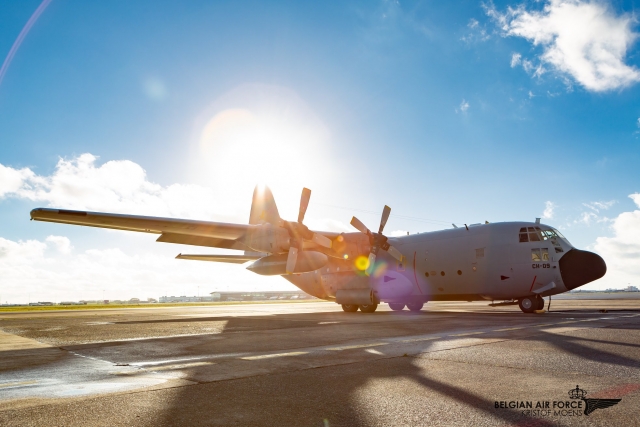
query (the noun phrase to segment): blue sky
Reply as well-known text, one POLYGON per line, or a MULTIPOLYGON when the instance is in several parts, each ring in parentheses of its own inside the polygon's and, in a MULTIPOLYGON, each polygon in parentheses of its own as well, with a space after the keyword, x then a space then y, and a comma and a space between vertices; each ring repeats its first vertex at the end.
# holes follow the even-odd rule
MULTIPOLYGON (((294 220, 301 187, 314 190, 307 222, 319 228, 345 229, 353 213, 374 226, 384 203, 394 208, 389 230, 417 232, 445 228, 452 222, 531 220, 547 213, 543 222, 560 228, 574 245, 598 251, 607 259, 610 274, 591 287, 621 287, 639 279, 640 249, 629 236, 640 236, 640 198, 628 197, 639 192, 640 96, 637 2, 398 2, 206 2, 136 1, 89 2, 52 0, 26 35, 0 81, 0 234, 4 256, 0 269, 22 286, 2 292, 0 300, 24 300, 29 290, 44 296, 40 282, 49 282, 48 299, 96 297, 91 290, 110 286, 113 298, 157 296, 160 292, 143 283, 156 262, 184 272, 162 282, 168 293, 196 293, 196 287, 287 288, 287 282, 251 276, 238 266, 197 265, 172 259, 176 253, 195 250, 153 243, 153 237, 29 222, 28 211, 37 206, 76 207, 97 210, 181 216, 228 221, 247 221, 252 187, 260 181, 273 187, 282 215, 294 220), (112 286, 103 259, 119 259, 141 278, 131 283, 125 274, 112 286), (136 257, 149 257, 146 266, 136 267, 136 257), (81 181, 82 191, 68 184, 81 181)), ((0 59, 7 54, 41 1, 0 1, 0 59)))

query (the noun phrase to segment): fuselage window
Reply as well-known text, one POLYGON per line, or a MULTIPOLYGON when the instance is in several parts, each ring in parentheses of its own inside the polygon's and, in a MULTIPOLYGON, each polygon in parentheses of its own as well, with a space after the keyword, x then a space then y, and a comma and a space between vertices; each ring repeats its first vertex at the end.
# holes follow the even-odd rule
MULTIPOLYGON (((531 258, 533 262, 540 262, 541 260, 541 253, 540 249, 531 249, 531 258)), ((548 258, 548 253, 547 256, 548 258)))
POLYGON ((548 249, 546 248, 542 248, 541 251, 542 261, 549 261, 549 256, 548 249))

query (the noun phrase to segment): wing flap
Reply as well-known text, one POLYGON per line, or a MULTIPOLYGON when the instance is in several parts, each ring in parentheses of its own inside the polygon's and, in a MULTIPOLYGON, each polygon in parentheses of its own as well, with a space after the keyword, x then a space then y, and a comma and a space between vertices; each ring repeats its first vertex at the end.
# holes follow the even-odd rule
POLYGON ((175 259, 182 259, 204 261, 214 262, 233 263, 240 264, 244 263, 248 261, 253 261, 258 259, 262 256, 240 255, 199 255, 179 254, 175 259))
POLYGON ((31 220, 78 225, 150 233, 156 234, 169 233, 208 237, 221 239, 234 240, 238 239, 245 235, 250 225, 166 218, 117 214, 77 211, 57 209, 38 208, 31 211, 31 220))
POLYGON ((200 236, 170 233, 162 233, 160 237, 155 241, 159 242, 200 246, 249 251, 248 247, 242 243, 237 241, 200 236))

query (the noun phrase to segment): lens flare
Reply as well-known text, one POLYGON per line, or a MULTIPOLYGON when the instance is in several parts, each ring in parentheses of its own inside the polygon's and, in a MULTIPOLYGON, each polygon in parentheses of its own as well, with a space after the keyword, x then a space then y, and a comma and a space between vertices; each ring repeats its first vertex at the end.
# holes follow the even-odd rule
POLYGON ((376 278, 378 278, 382 276, 387 270, 387 265, 385 262, 381 261, 375 263, 373 271, 371 275, 376 278))
POLYGON ((365 271, 369 266, 369 261, 367 257, 363 256, 359 256, 355 261, 355 265, 357 269, 361 271, 365 271))

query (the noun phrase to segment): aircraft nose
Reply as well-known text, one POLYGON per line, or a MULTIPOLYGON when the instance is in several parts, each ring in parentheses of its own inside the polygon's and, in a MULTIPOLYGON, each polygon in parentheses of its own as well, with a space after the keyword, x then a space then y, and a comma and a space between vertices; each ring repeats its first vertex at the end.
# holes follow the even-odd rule
POLYGON ((607 270, 605 262, 600 256, 592 252, 572 249, 559 259, 559 263, 560 271, 562 279, 566 288, 571 290, 600 278, 604 276, 607 270))

